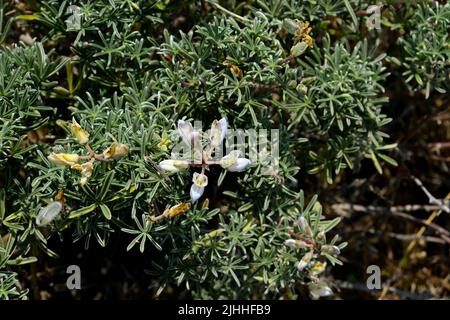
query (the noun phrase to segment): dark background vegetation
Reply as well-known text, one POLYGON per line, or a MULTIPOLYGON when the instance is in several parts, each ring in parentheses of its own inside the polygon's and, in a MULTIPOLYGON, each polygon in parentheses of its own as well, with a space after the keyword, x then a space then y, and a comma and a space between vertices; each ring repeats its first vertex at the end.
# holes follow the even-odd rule
MULTIPOLYGON (((343 252, 344 265, 335 267, 332 274, 337 297, 344 299, 400 299, 445 298, 450 297, 449 242, 450 221, 448 213, 442 212, 433 222, 444 229, 443 233, 437 232, 435 228, 427 228, 423 237, 418 240, 413 249, 408 252, 407 248, 432 211, 420 209, 397 215, 393 207, 409 205, 427 205, 430 199, 411 177, 416 176, 435 198, 443 199, 450 191, 449 169, 450 157, 450 96, 433 92, 427 100, 423 91, 412 92, 401 75, 401 69, 387 62, 391 74, 383 83, 390 101, 384 107, 384 112, 395 120, 384 129, 399 146, 390 155, 400 163, 398 167, 384 166, 383 175, 378 174, 370 160, 364 160, 360 168, 354 172, 346 171, 338 176, 331 186, 320 176, 311 176, 302 171, 298 177, 301 187, 310 195, 317 193, 328 217, 344 216, 344 220, 335 230, 349 245, 343 252), (382 280, 388 289, 382 292, 366 290, 365 282, 367 265, 379 265, 382 272, 382 280), (343 203, 362 205, 366 212, 339 209, 343 203), (368 206, 377 206, 379 210, 372 210, 368 206)), ((105 249, 94 243, 88 252, 83 249, 83 243, 74 243, 54 238, 49 246, 60 255, 60 260, 40 259, 37 263, 19 268, 20 279, 24 279, 24 287, 30 288, 30 299, 146 299, 154 297, 154 292, 148 289, 150 278, 142 271, 148 267, 155 252, 151 250, 142 255, 135 251, 127 252, 117 249, 123 246, 125 235, 116 235, 105 249), (67 276, 65 268, 71 264, 77 264, 81 266, 83 290, 70 292, 64 287, 67 276)), ((211 7, 203 2, 171 1, 165 17, 168 29, 188 31, 202 17, 211 13, 211 7)), ((9 42, 17 42, 20 36, 32 32, 32 36, 38 39, 45 35, 46 27, 14 23, 9 42)), ((382 30, 387 55, 396 55, 399 49, 395 41, 399 34, 386 28, 382 30)), ((13 1, 10 8, 11 15, 32 13, 36 5, 34 1, 13 1)), ((190 298, 187 294, 178 288, 171 288, 160 298, 190 298)), ((54 47, 62 55, 69 55, 68 48, 63 41, 54 47)), ((64 100, 53 100, 53 104, 62 104, 64 100)), ((39 133, 30 133, 31 138, 39 133)))

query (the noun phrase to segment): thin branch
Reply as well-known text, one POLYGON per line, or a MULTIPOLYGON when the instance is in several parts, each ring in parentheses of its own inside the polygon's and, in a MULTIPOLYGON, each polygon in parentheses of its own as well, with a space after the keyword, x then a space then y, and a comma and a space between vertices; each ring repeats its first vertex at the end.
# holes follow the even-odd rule
POLYGON ((429 203, 439 205, 441 210, 446 211, 444 212, 450 213, 450 209, 448 205, 445 203, 448 202, 441 199, 438 199, 431 194, 428 190, 418 178, 414 176, 411 176, 412 178, 415 182, 422 190, 427 196, 429 200, 429 203))
POLYGON ((214 1, 208 0, 206 0, 206 2, 214 6, 218 9, 227 14, 242 22, 244 22, 249 23, 250 21, 246 18, 243 17, 235 13, 234 13, 223 7, 214 1))
MULTIPOLYGON (((348 212, 354 211, 352 212, 377 213, 382 213, 387 214, 421 224, 425 227, 427 227, 434 230, 446 243, 450 244, 450 232, 438 225, 431 222, 432 221, 418 219, 406 213, 398 211, 391 211, 391 208, 385 207, 370 206, 366 206, 355 204, 345 203, 343 204, 336 204, 332 205, 333 210, 339 214, 346 216, 348 216, 348 212)), ((422 234, 417 234, 418 238, 422 236, 422 234)))
MULTIPOLYGON (((417 300, 421 300, 435 298, 435 297, 431 292, 416 293, 395 288, 390 287, 386 290, 389 292, 397 295, 403 298, 417 300)), ((338 280, 333 281, 339 288, 349 290, 354 290, 366 292, 376 296, 380 293, 380 290, 373 289, 373 290, 367 288, 367 285, 363 283, 351 283, 346 281, 338 280)))

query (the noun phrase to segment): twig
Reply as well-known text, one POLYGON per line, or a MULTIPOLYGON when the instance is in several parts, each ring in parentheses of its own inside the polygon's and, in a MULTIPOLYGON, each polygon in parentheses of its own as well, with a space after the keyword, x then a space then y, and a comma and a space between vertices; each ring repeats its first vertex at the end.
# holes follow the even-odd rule
POLYGON ((411 176, 412 178, 415 182, 422 190, 427 196, 429 200, 429 203, 438 205, 440 206, 440 210, 442 210, 448 213, 450 213, 450 209, 448 205, 446 203, 449 201, 447 200, 438 199, 431 194, 426 188, 423 184, 417 177, 413 176, 411 176))
MULTIPOLYGON (((430 299, 436 297, 432 293, 428 292, 418 293, 411 292, 391 287, 386 290, 403 298, 418 300, 430 299)), ((346 281, 338 280, 334 280, 335 284, 340 288, 348 290, 354 290, 367 292, 371 294, 376 296, 381 291, 374 289, 372 290, 367 288, 367 285, 363 283, 351 283, 346 281)), ((387 287, 383 287, 383 289, 385 288, 387 287)))
POLYGON ((438 237, 428 236, 419 237, 415 234, 400 234, 392 232, 384 231, 379 231, 363 229, 356 229, 346 232, 342 232, 345 233, 365 233, 376 236, 385 236, 402 241, 410 241, 423 239, 427 242, 432 243, 446 244, 446 243, 443 239, 438 237))
MULTIPOLYGON (((369 213, 374 213, 378 212, 380 213, 391 214, 392 216, 401 218, 417 223, 424 225, 423 229, 427 227, 434 230, 446 243, 450 244, 450 233, 445 229, 427 220, 425 221, 414 217, 406 213, 398 211, 391 211, 391 208, 386 207, 372 206, 366 206, 355 204, 334 204, 331 208, 339 214, 345 213, 342 215, 347 216, 346 211, 362 212, 369 213)), ((423 231, 421 234, 416 234, 419 238, 423 235, 423 231)))
POLYGON ((247 22, 248 24, 250 21, 248 19, 241 16, 235 13, 234 13, 223 7, 214 1, 208 0, 206 0, 206 2, 214 6, 218 9, 231 16, 243 22, 247 22))

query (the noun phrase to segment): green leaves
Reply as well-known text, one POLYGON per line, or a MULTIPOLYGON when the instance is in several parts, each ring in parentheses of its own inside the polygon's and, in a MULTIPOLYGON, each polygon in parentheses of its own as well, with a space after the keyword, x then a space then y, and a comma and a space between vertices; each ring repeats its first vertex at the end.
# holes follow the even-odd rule
POLYGON ((103 202, 105 199, 109 190, 114 177, 115 172, 112 170, 108 172, 107 172, 100 184, 100 189, 97 195, 97 199, 99 202, 103 202))
POLYGON ((136 235, 136 236, 129 244, 126 249, 128 251, 132 249, 137 243, 140 243, 139 248, 140 252, 143 253, 145 249, 145 245, 147 240, 149 240, 157 250, 161 251, 162 247, 158 244, 150 234, 153 225, 150 221, 146 215, 142 215, 141 222, 136 218, 133 219, 138 228, 137 230, 126 228, 122 228, 121 230, 126 233, 136 235))
POLYGON ((111 220, 112 215, 110 210, 109 207, 103 204, 100 204, 99 206, 103 215, 107 220, 111 220))
MULTIPOLYGON (((119 242, 117 251, 138 249, 152 258, 152 280, 160 287, 184 286, 194 297, 219 298, 280 297, 280 291, 308 279, 296 266, 305 253, 301 250, 289 252, 283 244, 293 227, 293 217, 303 216, 310 225, 312 240, 317 242, 313 259, 341 263, 334 255, 321 256, 318 247, 333 244, 339 239, 318 239, 320 233, 333 232, 341 219, 324 220, 316 195, 306 204, 303 190, 305 173, 323 174, 330 184, 344 170, 357 168, 362 156, 370 158, 381 174, 383 162, 395 165, 396 161, 387 155, 390 146, 381 128, 390 121, 381 108, 386 101, 383 85, 387 73, 383 64, 385 56, 354 33, 363 18, 355 13, 364 2, 353 0, 289 1, 272 0, 251 2, 242 10, 214 5, 215 11, 197 9, 195 3, 166 1, 162 3, 113 0, 69 1, 45 0, 30 4, 28 15, 16 17, 34 37, 43 40, 29 47, 9 45, 16 38, 7 38, 11 23, 0 10, 0 43, 8 43, 0 52, 0 235, 17 234, 20 244, 13 238, 2 249, 2 268, 35 260, 26 255, 34 242, 49 255, 53 255, 47 238, 60 234, 64 241, 72 234, 74 242, 84 238, 86 251, 92 238, 103 247, 117 230, 132 236, 125 243, 119 242), (208 190, 205 201, 176 217, 155 222, 148 218, 187 200, 191 172, 166 176, 155 164, 168 157, 179 139, 174 131, 176 120, 185 117, 209 122, 219 116, 227 118, 235 129, 279 129, 278 146, 269 145, 267 151, 280 149, 275 169, 258 162, 247 172, 239 174, 206 170, 214 187, 208 190), (113 142, 126 144, 130 151, 120 162, 106 161, 87 171, 90 178, 79 185, 81 172, 62 167, 51 167, 46 157, 50 151, 76 153, 84 162, 92 153, 101 154, 113 142), (64 206, 61 216, 45 229, 35 229, 35 218, 42 201, 54 201, 56 197, 63 197, 64 206), (72 115, 89 134, 89 146, 78 145, 65 131, 72 115), (310 22, 315 43, 298 41, 296 20, 310 22), (81 13, 80 28, 71 28, 66 23, 72 12, 67 7, 77 4, 81 13), (185 15, 180 21, 174 18, 180 11, 185 15), (26 179, 16 173, 25 169, 26 179)), ((404 74, 422 85, 431 83, 430 72, 404 74)), ((5 276, 9 283, 0 294, 17 296, 11 285, 15 277, 5 276)))
POLYGON ((83 216, 93 211, 97 208, 97 205, 95 204, 91 204, 91 205, 75 210, 71 211, 68 217, 70 219, 78 218, 83 216))
POLYGON ((450 11, 450 3, 442 4, 438 2, 431 3, 422 3, 408 7, 408 13, 412 16, 403 24, 406 31, 403 36, 399 37, 398 42, 402 50, 402 56, 397 58, 402 64, 404 70, 403 75, 406 81, 412 85, 411 88, 417 90, 425 89, 425 97, 428 98, 433 91, 442 94, 447 92, 450 88, 448 78, 450 67, 448 63, 450 58, 449 37, 450 11))

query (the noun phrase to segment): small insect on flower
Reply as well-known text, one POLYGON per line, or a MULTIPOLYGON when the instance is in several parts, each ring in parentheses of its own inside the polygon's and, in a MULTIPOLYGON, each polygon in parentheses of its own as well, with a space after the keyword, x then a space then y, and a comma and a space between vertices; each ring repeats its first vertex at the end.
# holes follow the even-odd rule
POLYGON ((310 292, 310 294, 313 299, 317 299, 321 297, 325 297, 333 295, 333 291, 324 283, 323 282, 320 282, 316 283, 312 283, 308 284, 308 288, 310 292))
POLYGON ((79 161, 79 155, 75 154, 59 153, 51 153, 47 158, 48 158, 48 160, 54 164, 60 165, 71 166, 75 164, 79 161))
POLYGON ((47 225, 52 221, 54 220, 56 216, 60 213, 63 207, 61 202, 59 201, 53 201, 43 208, 41 208, 37 216, 36 217, 36 224, 40 227, 46 226, 47 225))
POLYGON ((89 133, 86 132, 78 123, 75 119, 74 117, 72 120, 72 122, 70 125, 70 129, 73 136, 77 139, 80 144, 87 144, 89 140, 89 133))
POLYGON ((110 159, 119 160, 127 155, 129 149, 127 145, 115 142, 113 142, 110 147, 107 148, 103 153, 103 157, 106 159, 110 159))
POLYGON ((203 195, 205 187, 208 185, 208 177, 202 173, 194 173, 192 181, 193 183, 191 187, 190 192, 191 201, 194 203, 203 195))

